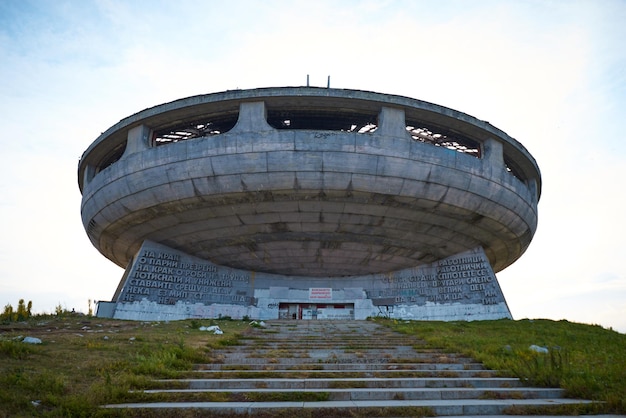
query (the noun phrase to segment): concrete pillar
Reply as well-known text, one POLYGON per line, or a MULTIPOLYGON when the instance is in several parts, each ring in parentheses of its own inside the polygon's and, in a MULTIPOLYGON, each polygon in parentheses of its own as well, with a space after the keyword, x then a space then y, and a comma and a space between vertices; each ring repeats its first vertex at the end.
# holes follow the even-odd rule
POLYGON ((526 182, 530 190, 531 194, 534 198, 536 203, 537 202, 539 201, 539 196, 538 185, 537 180, 533 178, 534 179, 530 179, 526 182))
POLYGON ((264 102, 260 101, 261 102, 244 102, 240 104, 239 116, 236 124, 230 132, 256 132, 270 130, 274 130, 267 122, 267 116, 264 102))
POLYGON ((96 168, 92 165, 87 165, 83 173, 83 185, 86 186, 94 177, 96 173, 96 168))
POLYGON ((504 168, 504 163, 503 148, 502 143, 492 138, 487 138, 483 143, 483 159, 495 166, 504 168))
POLYGON ((140 125, 130 129, 127 134, 127 141, 126 148, 123 155, 120 159, 123 159, 130 155, 134 153, 139 152, 146 150, 150 148, 150 128, 145 125, 140 125))
POLYGON ((378 128, 376 132, 379 135, 401 137, 406 137, 410 140, 410 134, 406 131, 405 113, 403 109, 392 108, 388 107, 382 107, 378 117, 378 128))

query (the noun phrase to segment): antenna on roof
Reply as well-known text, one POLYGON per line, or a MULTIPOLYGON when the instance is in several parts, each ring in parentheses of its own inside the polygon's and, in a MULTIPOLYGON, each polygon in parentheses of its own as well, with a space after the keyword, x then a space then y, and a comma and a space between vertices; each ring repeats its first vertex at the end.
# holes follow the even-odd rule
POLYGON ((306 86, 309 87, 309 74, 307 74, 307 79, 306 86))
POLYGON ((330 75, 328 75, 327 82, 327 88, 330 88, 330 75))

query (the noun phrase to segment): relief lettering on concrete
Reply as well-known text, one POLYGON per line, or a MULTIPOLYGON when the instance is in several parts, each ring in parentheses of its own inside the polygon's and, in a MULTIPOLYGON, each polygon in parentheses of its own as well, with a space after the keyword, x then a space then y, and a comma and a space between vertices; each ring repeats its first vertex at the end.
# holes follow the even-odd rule
POLYGON ((124 286, 118 299, 119 302, 132 302, 144 299, 164 305, 174 305, 178 302, 210 304, 216 303, 225 304, 252 305, 254 301, 251 296, 250 281, 250 275, 229 268, 221 267, 160 245, 146 241, 131 264, 124 286))
POLYGON ((404 270, 387 275, 381 277, 376 287, 367 291, 368 297, 372 299, 375 305, 399 305, 403 304, 424 305, 429 302, 438 304, 453 303, 492 305, 504 302, 504 298, 489 262, 482 249, 478 249, 447 258, 426 266, 404 270))
POLYGON ((351 277, 347 283, 349 287, 342 288, 345 278, 308 279, 308 287, 295 287, 293 277, 241 270, 217 265, 156 243, 145 241, 125 273, 113 302, 127 311, 139 301, 149 312, 141 318, 150 316, 174 315, 178 318, 205 316, 214 317, 221 315, 256 315, 265 319, 280 317, 281 304, 303 304, 335 302, 340 305, 350 304, 352 311, 328 307, 317 310, 317 319, 364 318, 375 315, 387 306, 386 312, 393 312, 393 317, 417 319, 494 319, 511 316, 504 297, 484 251, 480 248, 443 259, 431 264, 389 273, 351 277))

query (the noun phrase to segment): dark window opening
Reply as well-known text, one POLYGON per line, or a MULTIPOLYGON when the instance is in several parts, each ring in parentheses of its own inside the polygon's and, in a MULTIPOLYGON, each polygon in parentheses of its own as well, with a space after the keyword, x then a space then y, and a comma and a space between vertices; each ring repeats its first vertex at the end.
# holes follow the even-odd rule
POLYGON ((126 140, 124 142, 118 145, 107 155, 101 161, 96 170, 96 174, 101 171, 112 165, 116 162, 120 160, 124 153, 126 148, 126 140))
POLYGON ((355 131, 359 133, 371 133, 377 130, 378 128, 377 124, 372 123, 368 123, 362 126, 352 125, 352 131, 355 131))
POLYGON ((435 146, 442 147, 479 158, 481 158, 481 147, 479 142, 468 138, 446 132, 439 129, 425 127, 419 123, 414 125, 408 125, 406 128, 414 140, 420 142, 430 144, 435 146))
POLYGON ((518 168, 512 161, 512 160, 505 155, 504 158, 504 162, 506 171, 514 176, 519 180, 523 182, 525 182, 525 178, 521 169, 518 168))
POLYGON ((157 146, 198 138, 218 135, 226 132, 232 129, 235 125, 237 121, 237 115, 217 120, 201 120, 188 122, 164 129, 156 130, 153 135, 153 143, 157 146))
POLYGON ((377 115, 373 114, 362 114, 354 112, 329 111, 317 110, 276 110, 268 109, 267 118, 267 123, 275 129, 316 130, 331 130, 347 132, 357 132, 362 133, 374 131, 376 127, 377 115))

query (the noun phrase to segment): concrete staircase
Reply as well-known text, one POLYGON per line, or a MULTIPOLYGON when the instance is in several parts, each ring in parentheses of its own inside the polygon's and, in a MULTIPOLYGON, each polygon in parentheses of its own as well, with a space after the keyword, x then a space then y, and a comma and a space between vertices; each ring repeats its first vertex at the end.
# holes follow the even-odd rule
POLYGON ((526 387, 516 378, 501 376, 469 358, 423 347, 423 342, 394 332, 372 321, 273 321, 245 336, 243 345, 212 351, 213 363, 197 365, 193 378, 155 381, 155 389, 142 391, 147 396, 173 400, 145 403, 106 405, 107 408, 132 408, 172 410, 178 408, 201 410, 212 415, 307 416, 333 417, 340 416, 463 416, 513 414, 526 414, 529 408, 557 407, 563 405, 589 402, 582 400, 564 399, 560 389, 526 387))

